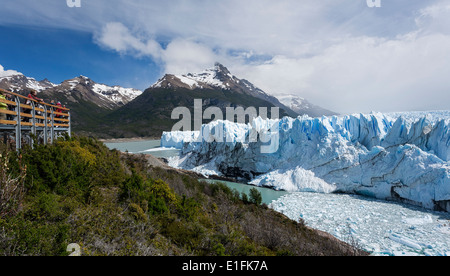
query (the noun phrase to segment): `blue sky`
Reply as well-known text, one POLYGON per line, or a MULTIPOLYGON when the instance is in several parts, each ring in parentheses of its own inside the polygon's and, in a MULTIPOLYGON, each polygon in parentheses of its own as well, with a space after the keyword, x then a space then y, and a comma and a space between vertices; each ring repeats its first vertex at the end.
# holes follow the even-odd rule
POLYGON ((294 94, 304 97, 317 104, 341 113, 443 109, 450 109, 449 76, 450 68, 450 0, 381 0, 381 8, 369 8, 366 0, 245 0, 172 0, 168 1, 152 0, 81 0, 81 8, 69 8, 65 0, 3 0, 0 12, 0 34, 7 43, 0 43, 0 69, 18 71, 40 80, 46 78, 55 83, 84 74, 99 83, 145 89, 167 73, 177 74, 200 71, 213 66, 216 61, 223 63, 238 77, 247 79, 270 94, 294 94))
POLYGON ((55 83, 60 83, 65 80, 82 75, 90 77, 97 82, 114 85, 118 84, 128 87, 135 87, 139 89, 145 89, 150 86, 160 72, 159 66, 153 63, 151 59, 146 57, 138 58, 121 55, 114 52, 105 50, 93 42, 92 34, 86 31, 58 29, 54 28, 23 26, 13 25, 15 26, 0 26, 0 32, 8 43, 0 43, 0 64, 5 68, 15 70, 39 80, 46 78, 55 83))

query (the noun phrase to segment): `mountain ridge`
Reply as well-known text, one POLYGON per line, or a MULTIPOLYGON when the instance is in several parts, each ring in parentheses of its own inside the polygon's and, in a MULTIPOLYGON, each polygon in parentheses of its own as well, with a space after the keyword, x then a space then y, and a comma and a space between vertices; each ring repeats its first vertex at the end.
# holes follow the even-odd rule
MULTIPOLYGON (((317 113, 308 113, 308 108, 300 112, 280 101, 277 97, 270 95, 257 87, 246 79, 240 79, 232 74, 226 67, 219 63, 215 63, 214 67, 206 69, 198 73, 189 73, 182 75, 166 74, 143 92, 137 89, 113 86, 97 83, 88 77, 82 75, 56 84, 52 83, 46 79, 39 81, 12 70, 0 72, 5 73, 0 75, 0 88, 8 90, 19 91, 25 96, 30 89, 38 90, 40 99, 59 101, 71 109, 73 122, 73 131, 102 138, 160 137, 162 132, 170 130, 176 122, 171 117, 173 110, 178 107, 186 107, 193 111, 194 99, 202 99, 204 108, 213 107, 218 107, 224 112, 229 108, 267 107, 269 112, 268 116, 272 118, 271 107, 280 107, 280 117, 288 116, 295 117, 306 114, 315 117, 317 113)), ((318 116, 330 114, 326 109, 318 109, 324 111, 318 116)))
POLYGON ((245 79, 240 79, 233 75, 226 67, 219 63, 215 63, 214 67, 205 70, 199 73, 190 73, 182 75, 167 74, 149 88, 162 88, 171 89, 184 88, 189 90, 202 89, 216 89, 231 90, 265 100, 282 109, 286 110, 288 114, 292 117, 304 115, 308 115, 312 117, 327 115, 336 115, 338 114, 315 105, 311 104, 302 98, 306 104, 306 106, 294 109, 288 104, 280 100, 280 98, 269 94, 257 87, 249 81, 245 79))
POLYGON ((26 95, 31 89, 41 93, 43 98, 48 97, 55 96, 55 98, 62 98, 57 96, 56 93, 64 93, 68 98, 66 104, 70 104, 74 100, 70 97, 73 92, 83 92, 89 94, 89 92, 94 92, 100 99, 99 101, 93 97, 86 97, 101 107, 112 109, 126 104, 141 94, 142 94, 142 91, 132 88, 124 88, 117 85, 111 86, 95 82, 88 77, 80 75, 80 76, 70 79, 65 80, 59 84, 55 84, 51 82, 46 78, 44 80, 38 81, 34 78, 25 76, 25 75, 17 71, 9 70, 0 76, 0 88, 20 93, 26 95))

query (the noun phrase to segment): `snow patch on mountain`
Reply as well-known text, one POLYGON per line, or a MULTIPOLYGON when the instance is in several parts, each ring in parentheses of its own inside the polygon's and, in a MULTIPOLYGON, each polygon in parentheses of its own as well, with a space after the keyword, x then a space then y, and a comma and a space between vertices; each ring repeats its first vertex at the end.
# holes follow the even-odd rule
POLYGON ((280 100, 280 102, 294 110, 294 109, 299 108, 303 108, 307 102, 305 102, 305 99, 301 97, 293 95, 281 95, 276 97, 280 100))
POLYGON ((109 85, 95 83, 92 87, 92 91, 102 96, 103 96, 116 103, 121 103, 125 104, 131 101, 141 95, 143 92, 139 90, 131 88, 125 88, 118 86, 107 86, 109 85))
POLYGON ((17 91, 25 89, 32 89, 40 92, 46 89, 55 87, 56 85, 52 83, 46 79, 38 82, 35 78, 27 77, 21 73, 17 71, 13 70, 4 70, 4 66, 0 65, 0 83, 3 88, 10 90, 15 90, 17 91))
MULTIPOLYGON (((224 82, 219 79, 217 74, 220 70, 219 66, 216 65, 215 67, 207 69, 200 73, 190 73, 186 75, 177 75, 178 78, 183 82, 193 87, 195 86, 201 88, 206 85, 217 87, 222 89, 226 89, 229 87, 224 82)), ((232 79, 235 77, 227 72, 228 77, 232 79)))
POLYGON ((219 74, 225 70, 225 75, 230 79, 235 79, 239 83, 238 79, 231 74, 229 72, 226 68, 219 64, 217 64, 213 67, 205 70, 199 73, 190 73, 183 75, 167 75, 152 86, 152 88, 158 88, 166 86, 171 87, 174 80, 180 82, 186 86, 190 89, 194 89, 199 88, 199 89, 212 88, 229 89, 230 86, 231 85, 220 79, 219 74))
POLYGON ((278 95, 277 97, 281 103, 288 107, 295 112, 301 115, 308 115, 312 117, 320 117, 324 115, 327 116, 339 115, 334 112, 313 104, 304 98, 300 97, 296 95, 278 95))
POLYGON ((73 79, 67 80, 60 85, 62 89, 61 91, 69 92, 78 89, 84 90, 87 89, 95 93, 99 97, 111 103, 118 105, 122 105, 126 104, 142 94, 143 92, 139 90, 131 88, 124 88, 120 86, 110 86, 103 84, 96 83, 96 82, 85 76, 80 76, 73 79))

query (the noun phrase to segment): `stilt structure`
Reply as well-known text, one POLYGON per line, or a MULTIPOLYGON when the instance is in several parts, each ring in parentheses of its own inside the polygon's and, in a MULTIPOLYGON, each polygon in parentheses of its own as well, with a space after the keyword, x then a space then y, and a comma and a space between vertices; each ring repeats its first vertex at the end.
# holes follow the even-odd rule
POLYGON ((4 95, 6 99, 0 98, 0 104, 3 104, 3 108, 0 108, 0 114, 6 114, 6 120, 0 118, 0 132, 4 138, 8 141, 14 136, 16 150, 20 150, 25 140, 29 140, 28 142, 33 148, 34 136, 40 142, 44 144, 53 143, 57 137, 66 132, 71 137, 71 121, 70 110, 66 108, 49 104, 48 103, 40 102, 12 92, 0 89, 0 93, 4 95))

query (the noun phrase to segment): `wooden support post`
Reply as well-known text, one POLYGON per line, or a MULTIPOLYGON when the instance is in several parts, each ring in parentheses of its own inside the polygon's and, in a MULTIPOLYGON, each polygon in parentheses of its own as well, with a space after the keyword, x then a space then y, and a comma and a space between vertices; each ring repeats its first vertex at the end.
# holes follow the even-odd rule
POLYGON ((47 145, 48 143, 48 119, 47 106, 42 107, 44 108, 44 145, 47 145))
POLYGON ((32 119, 31 117, 32 124, 31 129, 30 142, 31 148, 34 149, 34 136, 35 138, 37 134, 36 129, 36 117, 35 104, 32 100, 30 104, 32 108, 31 111, 32 119))
POLYGON ((70 111, 68 111, 68 118, 69 120, 68 125, 69 125, 68 129, 68 133, 69 137, 72 137, 71 132, 71 120, 70 111))
POLYGON ((15 136, 16 142, 16 149, 18 152, 21 148, 21 114, 20 116, 21 111, 20 102, 20 98, 16 96, 14 96, 16 103, 16 121, 17 121, 15 133, 16 137, 15 136))
POLYGON ((55 116, 54 112, 54 108, 52 107, 51 107, 51 144, 55 143, 54 142, 55 135, 54 126, 55 128, 54 123, 55 116))

